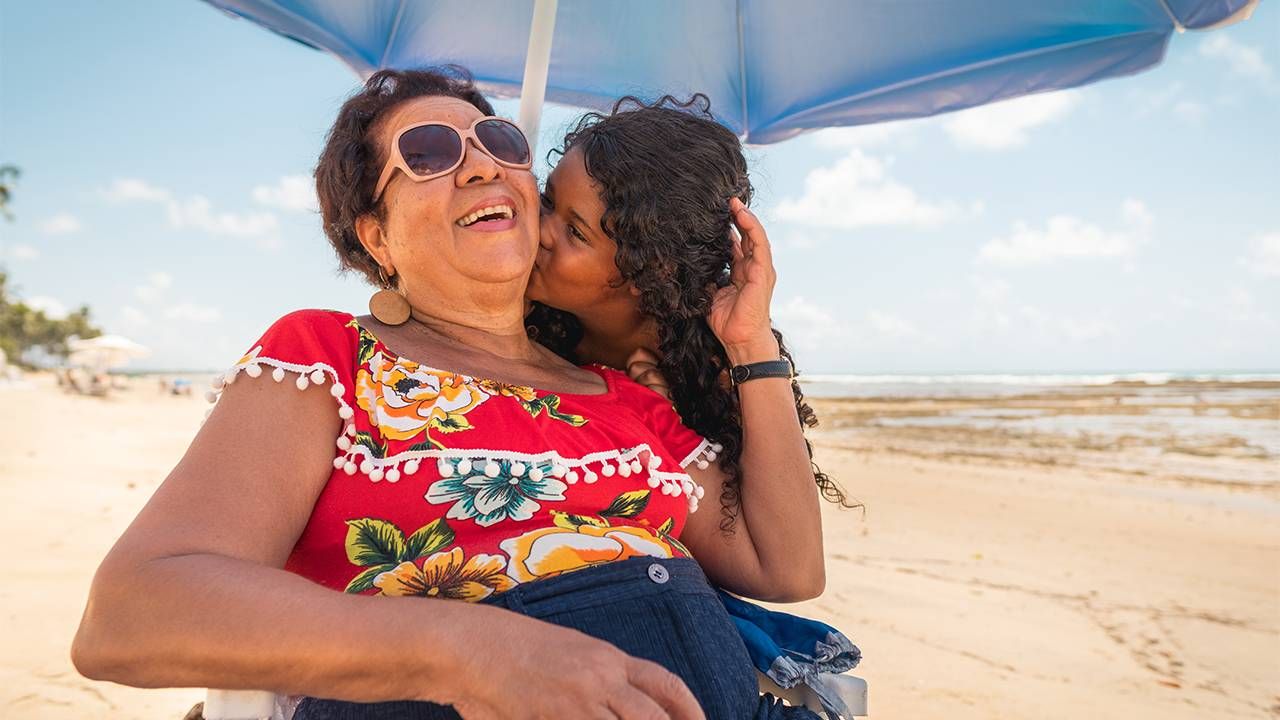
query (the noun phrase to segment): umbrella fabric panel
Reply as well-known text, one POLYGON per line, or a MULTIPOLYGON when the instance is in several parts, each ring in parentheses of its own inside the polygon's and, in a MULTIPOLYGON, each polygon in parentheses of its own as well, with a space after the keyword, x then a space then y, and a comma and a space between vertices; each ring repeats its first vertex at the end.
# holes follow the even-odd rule
MULTIPOLYGON (((594 108, 608 108, 619 95, 706 92, 719 119, 752 143, 775 142, 808 129, 926 116, 1029 93, 1072 87, 1096 80, 1138 72, 1159 62, 1177 21, 1186 27, 1207 27, 1238 14, 1251 0, 866 0, 843 2, 820 0, 652 0, 559 0, 546 99, 594 108)), ((504 97, 519 94, 533 8, 533 0, 206 0, 282 34, 333 53, 363 76, 382 66, 409 67, 455 63, 471 69, 485 92, 504 97)))
POLYGON ((794 1, 788 4, 752 3, 744 35, 748 82, 747 122, 754 142, 775 142, 807 129, 925 116, 1034 92, 1071 87, 1100 78, 1135 72, 1158 62, 1174 24, 1158 3, 1119 3, 1112 0, 1077 0, 998 2, 987 0, 833 3, 816 0, 794 1))
POLYGON ((1188 29, 1199 29, 1211 27, 1233 16, 1248 5, 1255 4, 1257 0, 1165 0, 1170 10, 1178 19, 1182 26, 1188 29))
POLYGON ((360 73, 367 74, 383 60, 383 52, 395 21, 400 0, 361 0, 348 2, 327 0, 277 0, 240 2, 217 0, 210 0, 210 4, 308 46, 331 53, 360 73))

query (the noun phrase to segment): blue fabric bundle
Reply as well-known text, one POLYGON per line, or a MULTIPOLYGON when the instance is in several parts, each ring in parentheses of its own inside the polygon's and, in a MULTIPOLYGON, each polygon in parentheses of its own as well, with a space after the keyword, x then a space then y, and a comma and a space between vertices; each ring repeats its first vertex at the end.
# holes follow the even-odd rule
POLYGON ((827 713, 834 718, 851 717, 850 711, 828 678, 852 670, 861 661, 861 652, 844 634, 822 622, 764 608, 736 597, 722 590, 716 590, 739 631, 754 665, 780 687, 788 689, 803 683, 815 692, 827 713))

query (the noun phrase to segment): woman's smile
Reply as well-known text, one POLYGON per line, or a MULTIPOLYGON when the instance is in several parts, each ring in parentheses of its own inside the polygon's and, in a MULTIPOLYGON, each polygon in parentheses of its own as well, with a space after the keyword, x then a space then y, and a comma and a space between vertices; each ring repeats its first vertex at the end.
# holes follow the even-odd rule
POLYGON ((472 206, 455 224, 462 229, 483 232, 498 232, 511 229, 516 227, 516 202, 507 196, 492 196, 484 199, 472 206))

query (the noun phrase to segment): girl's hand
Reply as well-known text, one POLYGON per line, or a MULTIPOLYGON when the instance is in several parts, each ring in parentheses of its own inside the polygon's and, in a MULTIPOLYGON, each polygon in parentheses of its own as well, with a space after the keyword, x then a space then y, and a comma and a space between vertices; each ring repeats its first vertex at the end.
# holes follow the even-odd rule
POLYGON ((645 386, 669 400, 671 399, 670 388, 665 377, 658 367, 659 357, 656 353, 646 348, 639 348, 628 357, 626 370, 631 379, 640 384, 645 386))
POLYGON ((733 254, 729 286, 717 290, 707 319, 710 327, 725 348, 731 362, 736 364, 779 359, 779 348, 770 325, 770 305, 776 278, 767 234, 756 216, 736 197, 730 200, 731 215, 738 232, 733 232, 733 254))

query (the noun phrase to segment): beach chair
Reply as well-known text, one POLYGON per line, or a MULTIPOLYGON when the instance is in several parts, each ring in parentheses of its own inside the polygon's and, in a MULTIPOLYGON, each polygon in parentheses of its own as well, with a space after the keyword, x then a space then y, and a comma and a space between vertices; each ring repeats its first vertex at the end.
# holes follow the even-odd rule
MULTIPOLYGON (((196 707, 189 713, 186 720, 198 720, 202 717, 206 720, 286 720, 291 712, 287 700, 267 691, 228 690, 208 689, 203 706, 203 715, 196 714, 196 707)), ((805 706, 821 716, 825 716, 820 701, 815 692, 806 686, 800 685, 790 689, 783 689, 762 673, 757 672, 761 694, 768 692, 794 706, 805 706)), ((868 685, 864 679, 848 674, 831 677, 832 683, 854 717, 867 716, 867 701, 868 685)))

